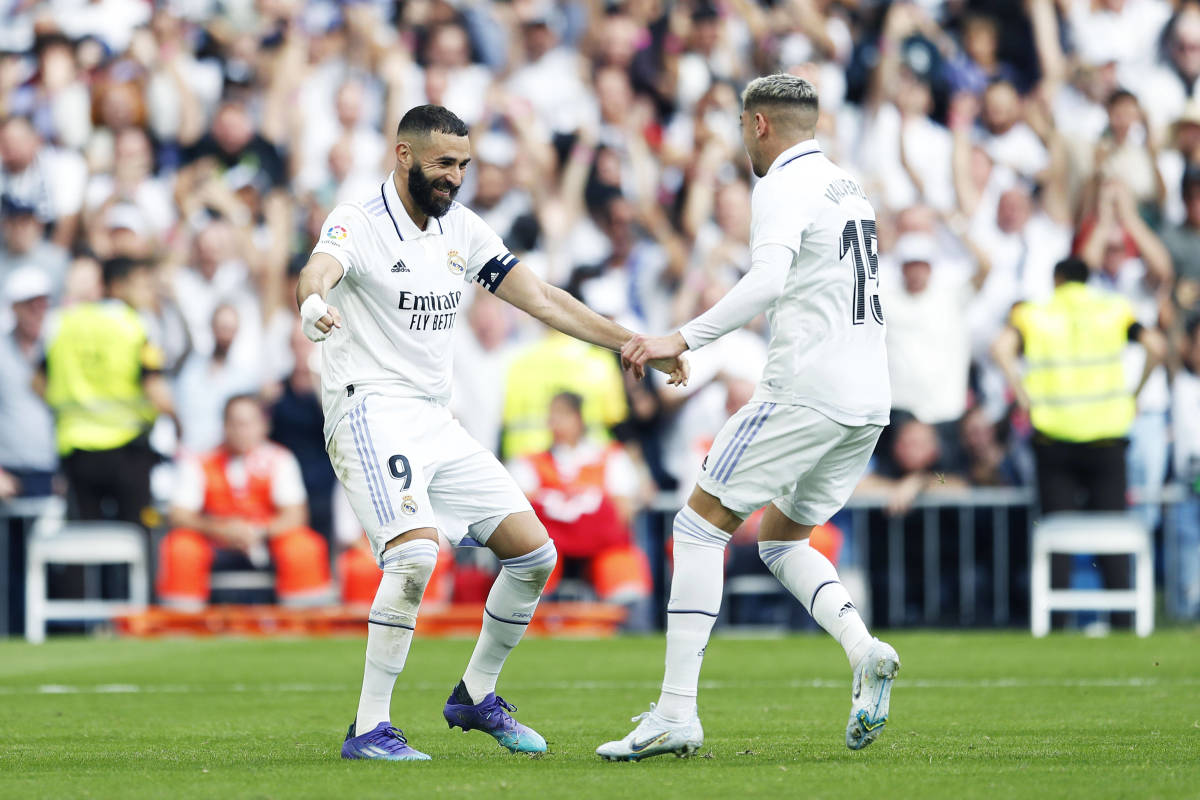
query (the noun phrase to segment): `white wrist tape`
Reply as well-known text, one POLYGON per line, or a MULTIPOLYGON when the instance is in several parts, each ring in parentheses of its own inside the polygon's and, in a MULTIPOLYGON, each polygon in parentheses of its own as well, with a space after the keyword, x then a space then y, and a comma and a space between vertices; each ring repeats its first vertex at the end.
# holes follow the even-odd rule
POLYGON ((328 306, 318 294, 312 293, 304 300, 300 307, 300 312, 302 323, 302 331, 311 341, 318 342, 324 341, 330 335, 316 328, 316 322, 328 313, 328 306))

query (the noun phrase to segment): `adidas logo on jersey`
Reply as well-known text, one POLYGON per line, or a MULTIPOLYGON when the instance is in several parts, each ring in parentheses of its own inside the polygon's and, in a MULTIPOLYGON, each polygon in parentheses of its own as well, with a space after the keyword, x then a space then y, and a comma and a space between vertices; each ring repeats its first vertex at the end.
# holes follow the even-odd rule
POLYGON ((392 266, 391 271, 393 273, 410 273, 411 271, 402 260, 398 261, 392 266))

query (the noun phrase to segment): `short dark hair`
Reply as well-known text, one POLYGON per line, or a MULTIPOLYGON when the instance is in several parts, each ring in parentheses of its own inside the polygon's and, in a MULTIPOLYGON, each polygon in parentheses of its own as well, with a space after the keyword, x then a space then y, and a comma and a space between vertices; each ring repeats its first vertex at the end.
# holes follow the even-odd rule
POLYGON ((1116 88, 1108 97, 1105 104, 1106 109, 1110 109, 1115 105, 1120 102, 1128 100, 1137 103, 1137 97, 1129 90, 1122 88, 1116 88))
POLYGON ((251 393, 241 393, 233 396, 228 399, 224 406, 222 420, 227 420, 231 408, 236 404, 242 402, 248 402, 265 415, 266 411, 264 403, 258 395, 251 393))
POLYGON ((106 287, 111 287, 114 282, 124 279, 136 271, 152 268, 148 261, 122 256, 117 256, 103 261, 101 265, 103 282, 106 287))
POLYGON ((568 391, 564 391, 557 394, 552 398, 551 403, 560 402, 565 404, 576 414, 582 417, 583 401, 582 396, 574 392, 568 391))
POLYGON ((1184 170, 1181 180, 1181 195, 1186 199, 1191 192, 1200 190, 1200 165, 1193 164, 1189 164, 1184 170))
POLYGON ((427 104, 414 107, 408 110, 400 121, 397 130, 398 138, 407 134, 429 135, 436 132, 459 136, 468 136, 468 127, 458 116, 443 106, 427 104))
POLYGON ((1056 281, 1086 283, 1090 275, 1090 269, 1085 261, 1077 257, 1070 257, 1060 261, 1055 265, 1053 276, 1056 281))

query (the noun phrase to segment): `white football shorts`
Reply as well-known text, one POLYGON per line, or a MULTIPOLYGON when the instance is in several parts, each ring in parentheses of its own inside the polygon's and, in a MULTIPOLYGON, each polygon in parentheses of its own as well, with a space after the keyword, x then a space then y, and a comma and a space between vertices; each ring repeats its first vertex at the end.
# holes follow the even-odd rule
POLYGON ((508 514, 532 510, 529 502, 505 468, 490 451, 473 439, 444 405, 427 398, 396 398, 375 394, 364 395, 337 424, 326 447, 331 463, 371 544, 378 561, 388 541, 408 531, 425 527, 437 528, 457 546, 468 534, 483 545, 508 514))
POLYGON ((845 504, 865 471, 883 427, 878 425, 845 426, 808 407, 767 402, 751 402, 734 414, 720 430, 703 465, 698 487, 719 499, 724 506, 744 518, 771 501, 790 519, 802 525, 823 525, 845 504))

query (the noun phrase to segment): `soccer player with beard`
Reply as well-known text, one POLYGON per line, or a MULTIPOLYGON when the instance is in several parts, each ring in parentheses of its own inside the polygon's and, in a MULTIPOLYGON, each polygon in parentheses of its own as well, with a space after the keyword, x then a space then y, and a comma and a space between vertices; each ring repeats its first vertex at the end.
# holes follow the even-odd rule
MULTIPOLYGON (((557 557, 554 546, 518 486, 489 450, 473 440, 449 412, 453 333, 467 284, 473 281, 560 332, 618 352, 634 334, 593 312, 561 290, 544 283, 507 251, 502 241, 476 214, 454 201, 471 158, 467 126, 443 106, 425 105, 408 110, 397 128, 396 167, 373 195, 335 207, 300 278, 297 293, 305 335, 322 344, 321 381, 327 451, 384 573, 369 615, 364 676, 357 712, 342 746, 343 759, 427 760, 390 721, 391 693, 408 653, 422 595, 438 555, 438 526, 457 544, 467 536, 495 552, 503 565, 486 601, 481 634, 464 673, 442 710, 448 725, 486 732, 512 752, 544 752, 545 738, 510 716, 516 709, 494 693, 501 667, 529 624, 557 557)), ((648 362, 676 384, 686 382, 687 364, 677 357, 648 362)))

